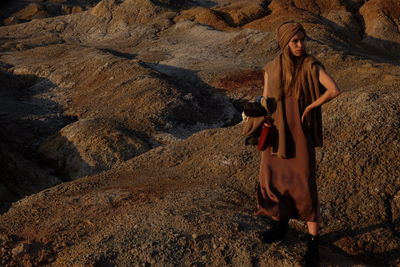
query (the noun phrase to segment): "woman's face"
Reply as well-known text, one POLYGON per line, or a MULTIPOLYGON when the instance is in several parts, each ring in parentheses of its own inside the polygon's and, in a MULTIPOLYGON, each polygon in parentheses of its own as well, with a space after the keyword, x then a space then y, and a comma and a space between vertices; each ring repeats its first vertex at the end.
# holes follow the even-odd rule
POLYGON ((293 55, 298 57, 299 56, 303 55, 305 52, 305 36, 303 32, 302 31, 298 31, 290 40, 288 44, 290 51, 293 55))

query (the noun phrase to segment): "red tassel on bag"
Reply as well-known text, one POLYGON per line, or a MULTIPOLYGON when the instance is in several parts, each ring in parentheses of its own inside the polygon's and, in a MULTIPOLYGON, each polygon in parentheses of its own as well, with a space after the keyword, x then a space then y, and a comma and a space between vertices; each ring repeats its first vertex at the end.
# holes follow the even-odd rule
POLYGON ((263 124, 263 125, 260 136, 258 140, 258 145, 257 147, 259 151, 264 151, 272 141, 275 131, 276 130, 274 125, 267 124, 263 124))

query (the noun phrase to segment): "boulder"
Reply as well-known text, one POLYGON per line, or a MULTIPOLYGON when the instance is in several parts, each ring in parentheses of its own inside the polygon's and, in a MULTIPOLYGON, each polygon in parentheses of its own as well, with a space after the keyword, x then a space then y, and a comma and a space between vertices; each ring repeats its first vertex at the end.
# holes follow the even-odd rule
POLYGON ((15 13, 10 16, 3 21, 4 25, 6 25, 17 24, 17 23, 29 21, 33 19, 38 19, 50 17, 44 6, 38 3, 32 3, 15 13))
POLYGON ((219 11, 224 19, 230 26, 234 27, 241 26, 259 18, 268 14, 268 12, 264 6, 264 1, 252 1, 251 3, 241 2, 232 3, 232 4, 217 8, 215 10, 219 11))
POLYGON ((188 20, 193 21, 197 23, 208 25, 222 30, 228 30, 231 28, 227 22, 223 19, 223 15, 220 13, 211 9, 203 7, 197 7, 186 10, 183 10, 178 16, 174 17, 174 21, 178 23, 184 20, 188 20))
POLYGON ((359 11, 364 21, 365 27, 365 33, 363 37, 363 42, 395 54, 399 56, 400 42, 400 37, 399 33, 400 23, 400 2, 393 0, 372 0, 367 2, 361 7, 359 11))
POLYGON ((62 5, 61 8, 61 9, 64 15, 65 14, 74 14, 80 12, 81 12, 85 9, 83 7, 79 6, 66 5, 62 5))
POLYGON ((248 28, 271 32, 274 32, 280 24, 289 20, 293 20, 302 23, 306 27, 310 24, 312 25, 317 24, 321 24, 321 20, 318 15, 307 10, 297 7, 290 1, 272 1, 268 7, 271 13, 267 16, 261 18, 251 22, 245 25, 244 28, 248 28))
POLYGON ((106 20, 111 20, 111 23, 123 23, 127 25, 139 24, 154 23, 155 18, 162 12, 168 10, 165 8, 155 4, 149 0, 126 0, 121 3, 115 0, 103 0, 90 10, 90 14, 100 17, 106 20))
POLYGON ((104 120, 98 118, 96 119, 83 119, 68 125, 62 129, 58 133, 42 143, 39 149, 39 151, 45 159, 50 161, 56 168, 64 180, 75 179, 109 169, 115 165, 141 154, 150 149, 150 146, 135 135, 133 131, 115 122, 104 120))

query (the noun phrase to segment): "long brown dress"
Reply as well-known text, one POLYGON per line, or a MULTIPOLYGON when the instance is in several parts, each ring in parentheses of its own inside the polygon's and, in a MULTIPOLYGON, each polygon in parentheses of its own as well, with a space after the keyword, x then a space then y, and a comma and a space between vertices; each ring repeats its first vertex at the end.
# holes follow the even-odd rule
POLYGON ((259 183, 257 197, 257 206, 256 215, 274 216, 280 219, 299 219, 307 221, 316 221, 318 200, 315 176, 315 149, 309 134, 302 126, 298 101, 293 97, 290 96, 285 98, 285 115, 287 126, 287 138, 291 148, 288 158, 282 158, 271 155, 271 147, 269 147, 261 153, 261 160, 259 176, 259 183))

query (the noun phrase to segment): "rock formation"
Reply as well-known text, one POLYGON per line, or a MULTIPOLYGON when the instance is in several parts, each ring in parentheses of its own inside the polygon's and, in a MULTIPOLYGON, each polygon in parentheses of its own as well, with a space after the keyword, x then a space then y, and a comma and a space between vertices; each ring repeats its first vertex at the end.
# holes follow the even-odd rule
POLYGON ((291 220, 288 239, 273 245, 261 244, 256 235, 268 227, 270 220, 253 216, 260 153, 253 147, 245 146, 241 133, 240 113, 244 102, 261 94, 263 83, 261 67, 279 53, 275 38, 277 25, 292 18, 304 24, 308 34, 307 49, 321 61, 343 91, 340 97, 323 106, 324 146, 317 150, 318 184, 321 207, 321 258, 323 266, 400 266, 400 192, 398 151, 400 147, 400 101, 399 2, 394 0, 344 1, 308 0, 241 1, 237 0, 199 1, 172 0, 32 1, 28 4, 23 0, 2 2, 0 36, 0 150, 0 266, 7 266, 254 266, 298 266, 307 246, 297 238, 307 229, 304 222, 291 220))

